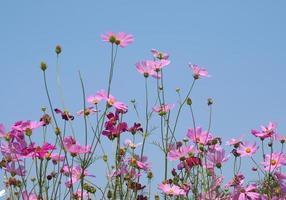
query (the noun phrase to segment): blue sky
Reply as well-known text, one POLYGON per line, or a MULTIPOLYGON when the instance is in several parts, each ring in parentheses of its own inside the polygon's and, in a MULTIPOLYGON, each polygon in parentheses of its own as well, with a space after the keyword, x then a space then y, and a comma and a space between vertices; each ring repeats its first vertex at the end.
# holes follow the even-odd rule
MULTIPOLYGON (((187 66, 188 62, 196 63, 207 68, 212 76, 208 79, 200 80, 193 92, 194 109, 198 123, 204 127, 207 126, 208 109, 206 105, 206 98, 211 97, 215 100, 214 107, 212 132, 222 137, 224 141, 233 137, 237 137, 244 133, 249 134, 250 129, 272 121, 277 122, 280 134, 285 133, 286 93, 285 75, 286 31, 285 23, 286 15, 285 10, 286 2, 282 0, 272 1, 189 1, 185 0, 179 1, 124 1, 32 1, 4 1, 0 3, 0 22, 1 26, 0 37, 0 88, 1 92, 0 105, 0 121, 8 126, 18 119, 38 119, 41 113, 40 108, 47 105, 39 63, 46 60, 48 67, 48 75, 54 101, 60 105, 56 90, 54 46, 60 44, 63 49, 61 60, 63 85, 66 102, 71 111, 75 112, 82 106, 80 84, 77 73, 79 69, 84 76, 87 94, 93 94, 98 90, 106 87, 110 47, 101 41, 100 34, 109 31, 122 31, 134 34, 135 42, 119 52, 112 92, 118 99, 127 101, 134 98, 143 101, 143 78, 137 74, 134 65, 137 61, 151 58, 150 49, 155 48, 170 53, 172 62, 166 71, 167 90, 170 101, 176 103, 175 88, 180 87, 182 92, 186 91, 192 79, 191 73, 187 66)), ((191 123, 189 115, 181 119, 182 127, 179 134, 183 137, 191 123)), ((246 137, 252 139, 250 135, 246 137)))

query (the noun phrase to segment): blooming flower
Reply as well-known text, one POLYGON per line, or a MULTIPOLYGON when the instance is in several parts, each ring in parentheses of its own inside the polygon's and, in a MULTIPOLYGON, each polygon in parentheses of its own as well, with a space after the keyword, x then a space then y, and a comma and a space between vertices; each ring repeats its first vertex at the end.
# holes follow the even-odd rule
POLYGON ((243 156, 248 156, 250 157, 257 151, 258 147, 256 147, 256 143, 255 142, 252 144, 251 144, 247 142, 243 143, 240 143, 239 147, 237 151, 238 154, 239 152, 240 156, 245 157, 243 156))
POLYGON ((281 135, 277 133, 275 133, 274 138, 276 140, 281 142, 282 144, 285 143, 286 139, 286 136, 285 135, 281 135))
POLYGON ((107 99, 107 93, 103 90, 101 90, 97 92, 96 95, 92 96, 90 96, 87 98, 87 102, 94 104, 98 104, 101 100, 107 99))
POLYGON ((202 128, 201 127, 197 127, 195 131, 194 130, 193 128, 189 128, 188 130, 187 137, 191 139, 192 141, 193 139, 193 142, 202 144, 204 145, 208 143, 212 138, 212 137, 208 131, 202 131, 202 128))
POLYGON ((27 194, 29 193, 26 191, 24 191, 22 195, 23 195, 23 200, 37 200, 38 198, 36 194, 31 193, 27 194))
POLYGON ((264 139, 272 136, 275 132, 277 126, 273 122, 269 122, 268 126, 263 126, 262 124, 261 129, 261 131, 259 131, 252 129, 251 132, 253 135, 262 139, 264 139))
POLYGON ((241 143, 244 136, 244 135, 242 136, 238 139, 231 138, 233 139, 231 139, 226 142, 226 145, 232 145, 236 147, 237 146, 241 143))
POLYGON ((197 79, 201 77, 209 77, 208 72, 206 69, 202 68, 200 68, 197 64, 193 64, 189 63, 189 66, 192 70, 194 78, 197 79))
POLYGON ((160 105, 153 107, 153 111, 159 113, 160 116, 166 115, 169 111, 175 107, 175 105, 173 104, 163 104, 161 105, 160 105))
POLYGON ((190 154, 194 154, 195 153, 195 149, 194 146, 190 145, 189 146, 177 147, 179 148, 175 147, 173 148, 168 152, 168 156, 169 160, 177 160, 181 158, 185 158, 189 156, 190 154))
POLYGON ((229 158, 229 154, 228 156, 225 156, 225 150, 223 149, 219 149, 221 150, 215 151, 212 153, 208 153, 207 157, 208 159, 211 163, 212 164, 218 168, 221 168, 222 164, 222 163, 226 162, 229 158))
POLYGON ((82 171, 84 170, 79 166, 68 167, 66 164, 62 169, 63 174, 66 176, 70 177, 66 183, 65 182, 66 187, 70 188, 73 184, 80 180, 80 179, 82 175, 85 176, 90 176, 94 177, 94 176, 89 174, 86 170, 82 171))
POLYGON ((136 143, 138 144, 133 143, 130 139, 126 139, 124 142, 124 146, 127 146, 125 147, 134 149, 143 143, 136 143))
POLYGON ((128 131, 132 133, 133 135, 140 131, 141 132, 143 132, 143 128, 142 128, 140 123, 134 123, 134 125, 132 127, 128 128, 128 131))
POLYGON ((67 151, 73 156, 75 156, 79 154, 83 154, 90 153, 91 146, 87 145, 88 146, 80 146, 72 136, 69 136, 65 137, 63 141, 64 147, 66 150, 67 151))
POLYGON ((33 158, 38 157, 36 158, 44 159, 51 150, 55 150, 56 148, 55 146, 48 143, 43 144, 42 146, 38 146, 34 148, 34 149, 31 153, 31 155, 33 158))
POLYGON ((63 111, 57 108, 53 110, 56 112, 56 113, 61 115, 62 119, 66 120, 66 121, 70 120, 74 120, 74 116, 69 114, 69 112, 67 111, 63 111))
POLYGON ((160 60, 167 60, 169 58, 169 54, 162 52, 159 51, 155 49, 151 49, 151 52, 154 58, 156 58, 160 60))
POLYGON ((274 152, 271 154, 266 154, 265 157, 265 161, 261 163, 263 164, 261 165, 263 165, 265 170, 268 171, 272 172, 273 170, 277 169, 283 165, 286 165, 286 158, 285 154, 278 152, 274 152))
POLYGON ((6 136, 6 133, 4 125, 1 123, 0 124, 0 138, 2 138, 6 136))
POLYGON ((119 32, 116 36, 116 34, 112 32, 107 32, 109 33, 103 34, 102 33, 101 38, 106 42, 111 42, 109 43, 119 45, 123 48, 126 47, 126 46, 134 41, 133 35, 124 33, 125 32, 119 32))
POLYGON ((151 62, 152 62, 154 61, 147 60, 145 61, 141 61, 136 63, 135 65, 138 72, 144 75, 145 78, 149 77, 150 75, 154 77, 155 78, 159 79, 160 78, 160 74, 156 73, 153 68, 151 64, 151 62))
POLYGON ((178 186, 177 185, 173 185, 171 186, 170 184, 166 184, 160 183, 162 184, 158 184, 160 185, 158 186, 160 190, 161 190, 166 194, 172 196, 182 196, 186 194, 186 192, 178 186))
POLYGON ((17 175, 20 176, 25 176, 26 171, 24 166, 19 164, 18 165, 17 169, 16 167, 16 163, 14 162, 9 162, 11 163, 7 163, 5 168, 3 169, 8 172, 13 176, 17 175))
POLYGON ((170 60, 158 60, 156 61, 149 61, 149 64, 151 67, 155 72, 159 72, 161 69, 170 64, 170 60))
POLYGON ((88 115, 93 114, 99 111, 93 108, 95 107, 89 106, 91 107, 88 107, 77 112, 76 114, 79 116, 84 115, 88 115))
POLYGON ((255 184, 251 184, 249 185, 245 188, 246 187, 236 187, 235 191, 234 192, 234 199, 243 200, 247 200, 249 199, 254 200, 258 200, 260 197, 260 195, 257 190, 257 186, 255 184))

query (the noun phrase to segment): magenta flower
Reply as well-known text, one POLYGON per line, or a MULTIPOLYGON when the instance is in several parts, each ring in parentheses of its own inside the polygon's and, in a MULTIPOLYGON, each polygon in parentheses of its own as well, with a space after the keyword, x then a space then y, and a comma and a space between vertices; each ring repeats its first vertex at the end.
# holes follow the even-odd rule
POLYGON ((80 146, 72 136, 69 136, 65 137, 63 141, 64 145, 64 147, 66 150, 67 151, 73 156, 78 156, 76 155, 90 153, 91 148, 92 147, 88 145, 86 146, 80 146))
POLYGON ((159 113, 160 116, 166 115, 169 111, 175 107, 175 104, 164 104, 160 105, 153 107, 153 111, 159 113))
POLYGON ((76 116, 88 115, 93 114, 100 111, 97 110, 93 108, 95 107, 89 106, 91 107, 88 107, 84 109, 82 109, 76 113, 78 115, 76 116))
POLYGON ((169 58, 169 54, 162 52, 159 51, 155 49, 151 49, 151 52, 154 58, 156 58, 160 60, 167 60, 169 58))
POLYGON ((126 47, 126 46, 134 41, 133 35, 124 33, 123 32, 119 32, 117 35, 112 32, 107 32, 109 33, 103 34, 102 33, 101 38, 106 42, 111 42, 109 43, 119 45, 123 48, 126 47))
POLYGON ((189 146, 185 146, 179 147, 177 148, 176 146, 170 149, 169 153, 168 151, 168 156, 169 160, 174 161, 174 160, 178 160, 182 158, 186 158, 190 155, 195 153, 195 149, 194 146, 190 145, 189 146))
POLYGON ((57 108, 53 110, 56 112, 56 113, 61 115, 62 119, 66 120, 66 121, 70 120, 74 120, 74 116, 69 114, 69 112, 67 111, 63 111, 57 108))
POLYGON ((163 193, 165 193, 166 195, 173 196, 182 196, 186 195, 186 192, 178 186, 177 185, 173 185, 171 186, 170 184, 166 184, 160 183, 162 184, 158 184, 160 185, 158 186, 161 191, 162 189, 163 193))
POLYGON ((241 157, 247 156, 250 157, 257 151, 258 147, 256 147, 256 143, 255 142, 252 144, 251 144, 247 142, 243 143, 240 143, 239 147, 237 151, 237 153, 239 153, 241 157))
POLYGON ((153 68, 151 64, 151 62, 152 62, 154 61, 147 60, 146 61, 142 61, 138 62, 135 64, 136 68, 139 73, 144 74, 142 75, 146 78, 150 76, 150 75, 154 77, 155 78, 159 79, 160 78, 160 74, 156 73, 153 68))
POLYGON ((35 129, 40 127, 43 126, 43 122, 31 121, 27 120, 29 121, 17 121, 17 122, 13 124, 12 129, 12 131, 26 132, 30 132, 35 129))
POLYGON ((46 158, 49 154, 49 151, 55 150, 56 148, 55 146, 48 143, 46 143, 42 145, 42 148, 41 146, 35 147, 33 152, 31 152, 31 156, 34 158, 36 157, 42 159, 46 158))
POLYGON ((278 152, 280 153, 276 152, 271 153, 273 154, 266 154, 265 159, 265 161, 261 163, 263 164, 261 165, 263 165, 265 170, 268 171, 272 172, 273 170, 278 169, 283 165, 286 165, 286 158, 285 154, 278 152))
POLYGON ((128 128, 128 131, 132 133, 133 135, 137 133, 138 132, 143 132, 143 128, 142 128, 140 123, 134 123, 134 125, 132 127, 128 128))
POLYGON ((201 69, 198 65, 189 63, 189 66, 192 70, 194 78, 197 79, 201 77, 209 77, 208 72, 206 69, 202 68, 201 69))
POLYGON ((212 138, 212 136, 206 131, 202 131, 202 128, 201 127, 197 127, 195 132, 193 128, 189 128, 188 130, 187 137, 191 139, 194 143, 199 143, 204 145, 208 143, 212 138))
POLYGON ((277 128, 276 124, 272 123, 274 122, 269 122, 268 126, 264 126, 262 125, 261 127, 261 131, 259 131, 252 129, 251 132, 253 135, 262 139, 264 139, 270 137, 274 134, 275 134, 276 126, 277 128))

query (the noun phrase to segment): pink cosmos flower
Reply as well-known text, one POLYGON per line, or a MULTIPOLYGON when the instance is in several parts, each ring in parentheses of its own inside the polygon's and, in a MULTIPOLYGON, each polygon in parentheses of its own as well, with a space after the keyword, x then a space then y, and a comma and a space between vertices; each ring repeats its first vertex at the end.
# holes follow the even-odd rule
MULTIPOLYGON (((82 198, 81 194, 82 196, 82 192, 81 189, 78 189, 76 193, 74 194, 73 199, 78 200, 85 199, 83 198, 82 198)), ((84 191, 83 192, 83 197, 87 197, 85 198, 90 199, 89 194, 88 192, 84 191)))
POLYGON ((48 158, 51 159, 54 164, 56 164, 60 161, 62 161, 66 158, 64 157, 66 156, 55 153, 51 153, 53 154, 48 154, 48 158))
POLYGON ((271 122, 269 122, 268 126, 263 126, 262 124, 261 129, 261 131, 259 131, 252 129, 251 132, 253 135, 262 139, 264 139, 270 137, 274 134, 275 134, 276 127, 277 127, 275 123, 271 122))
POLYGON ((87 98, 87 102, 91 103, 92 104, 96 104, 94 105, 98 104, 101 100, 106 100, 107 98, 107 93, 103 90, 101 90, 97 92, 96 95, 92 96, 90 96, 87 98))
POLYGON ((170 184, 166 184, 160 183, 162 184, 159 184, 158 188, 163 191, 163 193, 167 194, 165 195, 174 196, 181 196, 186 195, 186 192, 178 186, 177 185, 173 185, 171 186, 170 184))
POLYGON ((12 161, 12 162, 6 164, 5 168, 4 169, 5 171, 10 173, 13 176, 17 175, 20 176, 25 176, 26 171, 24 166, 23 165, 19 165, 17 161, 18 168, 17 166, 16 168, 16 162, 12 161))
POLYGON ((244 138, 244 135, 242 135, 239 139, 235 139, 233 138, 227 141, 226 144, 227 145, 228 145, 231 146, 229 145, 235 146, 235 147, 241 143, 243 138, 244 138))
POLYGON ((237 151, 237 153, 239 153, 241 157, 247 156, 250 157, 257 151, 258 147, 256 147, 256 143, 255 142, 252 144, 251 144, 247 142, 243 143, 240 143, 239 147, 237 151))
POLYGON ((88 115, 93 114, 100 111, 97 110, 93 108, 95 107, 89 106, 91 107, 88 107, 84 109, 82 109, 76 113, 78 115, 76 116, 88 115))
POLYGON ((211 163, 212 164, 218 168, 221 168, 222 164, 226 162, 229 158, 230 155, 225 156, 225 150, 223 149, 219 149, 221 150, 216 151, 213 153, 208 153, 207 157, 208 159, 211 163))
POLYGON ((128 159, 130 164, 139 169, 141 169, 145 171, 147 171, 151 169, 151 165, 148 161, 148 157, 144 156, 143 156, 141 160, 140 156, 136 155, 135 156, 129 159, 128 159))
POLYGON ((61 115, 62 119, 66 120, 66 121, 70 120, 74 120, 74 116, 69 114, 69 112, 67 111, 63 111, 57 108, 53 110, 56 112, 56 113, 61 115))
POLYGON ((109 32, 105 34, 100 35, 102 36, 100 37, 104 40, 103 41, 112 43, 113 44, 119 45, 123 48, 126 47, 126 46, 134 41, 133 35, 124 33, 123 32, 119 32, 117 35, 112 32, 109 32))
POLYGON ((170 64, 170 60, 158 60, 156 61, 149 61, 149 64, 151 67, 155 72, 159 72, 161 69, 170 64))
POLYGON ((286 136, 285 135, 281 135, 277 133, 274 135, 274 139, 281 142, 281 143, 285 143, 286 139, 286 136))
POLYGON ((193 64, 189 63, 189 66, 192 70, 194 78, 197 79, 201 77, 209 77, 208 72, 206 69, 202 68, 200 68, 197 64, 193 64))
POLYGON ((202 144, 204 145, 208 143, 212 138, 211 134, 206 131, 202 131, 202 128, 201 127, 197 127, 195 132, 193 128, 189 128, 188 130, 187 137, 191 139, 193 142, 202 144))
POLYGON ((23 200, 38 200, 38 198, 36 194, 31 193, 27 194, 29 193, 26 191, 24 191, 22 195, 23 195, 23 200))
POLYGON ((160 74, 156 73, 152 67, 151 62, 152 62, 154 61, 147 60, 145 61, 141 61, 136 63, 135 65, 138 72, 144 75, 145 78, 149 77, 150 75, 154 77, 155 78, 159 79, 160 78, 160 74))
POLYGON ((95 177, 91 175, 89 175, 89 174, 85 169, 84 172, 80 166, 70 167, 69 167, 66 165, 62 168, 62 173, 63 171, 64 175, 70 177, 66 183, 65 182, 66 187, 70 188, 73 184, 80 180, 80 179, 82 175, 86 176, 90 176, 95 177))
POLYGON ((261 163, 263 164, 261 165, 263 165, 265 170, 268 171, 272 172, 273 170, 278 169, 283 165, 286 165, 286 158, 285 154, 278 152, 274 152, 271 154, 266 154, 265 159, 265 161, 261 163))
POLYGON ((63 141, 64 145, 64 148, 70 153, 74 156, 78 155, 79 154, 83 154, 90 153, 91 147, 90 145, 84 146, 80 146, 72 136, 69 136, 65 137, 63 141))
POLYGON ((124 146, 128 148, 134 149, 141 145, 143 144, 141 143, 136 143, 138 144, 133 143, 130 139, 126 139, 124 142, 124 146))
POLYGON ((13 124, 12 129, 13 130, 21 132, 30 131, 31 131, 42 126, 43 126, 43 122, 31 121, 27 120, 29 121, 17 121, 17 122, 13 124))
POLYGON ((236 187, 234 193, 233 197, 235 198, 233 199, 243 200, 247 200, 249 199, 254 200, 258 200, 260 198, 260 194, 258 193, 257 186, 255 184, 251 184, 246 187, 247 188, 241 187, 236 187))
POLYGON ((175 160, 179 160, 180 158, 184 158, 189 157, 190 154, 194 154, 195 153, 195 149, 193 145, 189 145, 189 146, 176 147, 172 148, 171 149, 168 153, 168 156, 169 160, 173 161, 175 160))
POLYGON ((153 107, 153 111, 159 113, 159 115, 164 116, 162 115, 166 115, 169 111, 175 107, 175 104, 162 104, 164 105, 160 105, 153 107))
POLYGON ((32 158, 37 158, 35 157, 42 159, 46 158, 47 154, 48 156, 49 151, 57 149, 56 148, 55 146, 48 143, 43 144, 42 146, 38 146, 34 148, 34 149, 31 153, 32 158))
POLYGON ((151 49, 151 52, 154 58, 156 58, 160 60, 167 60, 169 58, 169 54, 162 52, 159 51, 155 49, 151 49))

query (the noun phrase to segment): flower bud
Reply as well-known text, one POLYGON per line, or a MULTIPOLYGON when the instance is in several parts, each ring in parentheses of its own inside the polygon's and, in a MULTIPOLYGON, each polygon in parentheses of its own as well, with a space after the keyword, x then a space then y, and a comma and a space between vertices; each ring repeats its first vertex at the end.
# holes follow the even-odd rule
POLYGON ((61 131, 59 127, 56 127, 54 131, 56 135, 60 135, 61 131))
POLYGON ((47 66, 45 62, 41 62, 40 67, 42 71, 45 71, 47 68, 47 66))
POLYGON ((192 99, 188 97, 187 100, 187 105, 192 105, 192 99))
POLYGON ((150 172, 148 172, 147 177, 148 179, 152 179, 153 178, 153 174, 150 170, 150 172))
POLYGON ((112 191, 110 189, 107 194, 107 198, 110 199, 112 198, 112 191))
POLYGON ((107 155, 103 155, 103 161, 106 162, 108 161, 108 156, 107 155))
POLYGON ((159 195, 155 195, 155 200, 160 200, 159 195))
POLYGON ((56 54, 59 55, 60 54, 62 50, 60 45, 57 45, 55 49, 56 54))
POLYGON ((208 98, 208 103, 207 101, 208 106, 212 105, 213 103, 213 99, 212 98, 208 98))

